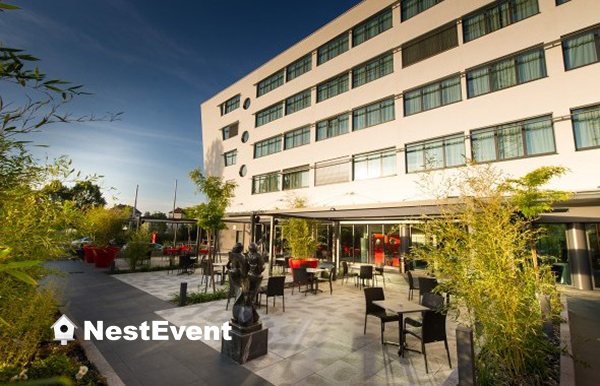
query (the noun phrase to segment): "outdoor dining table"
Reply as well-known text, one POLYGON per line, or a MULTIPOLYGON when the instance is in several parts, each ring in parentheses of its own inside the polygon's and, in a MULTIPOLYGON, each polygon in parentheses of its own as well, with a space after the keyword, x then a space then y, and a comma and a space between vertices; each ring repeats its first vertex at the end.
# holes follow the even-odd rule
MULTIPOLYGON (((328 271, 327 269, 323 268, 307 268, 306 271, 307 273, 311 274, 313 278, 320 273, 328 271)), ((316 280, 311 280, 311 292, 315 293, 315 295, 317 291, 324 292, 323 291, 319 289, 318 283, 318 279, 316 282, 316 288, 313 289, 313 284, 316 280)))
MULTIPOLYGON (((391 312, 395 313, 399 315, 399 349, 398 353, 400 356, 404 356, 403 331, 403 315, 407 313, 412 313, 421 312, 429 310, 429 308, 419 304, 411 302, 406 302, 402 303, 396 300, 379 300, 372 303, 391 312)), ((397 344, 394 342, 384 342, 390 344, 397 344)))

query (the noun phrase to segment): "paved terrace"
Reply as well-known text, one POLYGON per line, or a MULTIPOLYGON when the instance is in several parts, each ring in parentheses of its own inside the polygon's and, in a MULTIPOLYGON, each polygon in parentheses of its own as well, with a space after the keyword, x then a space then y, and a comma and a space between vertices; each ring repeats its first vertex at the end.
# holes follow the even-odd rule
MULTIPOLYGON (((291 289, 286 289, 286 312, 282 311, 281 298, 276 299, 276 307, 269 307, 269 315, 265 315, 264 307, 259 310, 264 326, 269 328, 269 355, 242 366, 275 385, 427 385, 456 384, 455 373, 449 368, 443 342, 427 344, 430 374, 425 373, 423 356, 414 352, 407 352, 405 358, 399 358, 396 346, 381 345, 379 338, 379 319, 368 317, 367 335, 363 335, 364 312, 364 294, 349 281, 345 285, 335 281, 332 296, 327 285, 321 285, 325 292, 317 295, 291 294, 291 289)), ((200 281, 198 269, 195 274, 178 276, 163 271, 144 273, 114 275, 117 279, 162 299, 170 299, 179 289, 180 281, 187 281, 189 290, 196 290, 200 281)), ((178 326, 187 325, 219 325, 231 318, 231 310, 225 311, 226 300, 158 311, 159 316, 178 326)), ((386 298, 407 302, 407 284, 398 274, 388 274, 385 289, 386 298)), ((456 365, 455 326, 449 316, 447 328, 453 365, 456 365)), ((386 327, 386 340, 398 341, 398 323, 388 323, 386 327)), ((220 342, 206 342, 216 353, 220 353, 220 342)), ((409 336, 409 346, 420 349, 420 343, 409 336)))

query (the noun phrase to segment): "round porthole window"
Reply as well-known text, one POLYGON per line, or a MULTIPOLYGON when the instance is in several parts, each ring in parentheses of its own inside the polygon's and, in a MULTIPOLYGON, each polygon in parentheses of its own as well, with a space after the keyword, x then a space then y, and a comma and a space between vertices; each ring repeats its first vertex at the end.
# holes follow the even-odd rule
POLYGON ((244 110, 247 110, 250 106, 251 103, 250 98, 246 98, 244 101, 243 106, 244 110))
POLYGON ((249 140, 249 133, 248 131, 244 131, 241 138, 242 142, 245 143, 249 140))
POLYGON ((245 177, 245 176, 247 173, 247 169, 246 165, 243 165, 240 167, 239 174, 241 177, 245 177))

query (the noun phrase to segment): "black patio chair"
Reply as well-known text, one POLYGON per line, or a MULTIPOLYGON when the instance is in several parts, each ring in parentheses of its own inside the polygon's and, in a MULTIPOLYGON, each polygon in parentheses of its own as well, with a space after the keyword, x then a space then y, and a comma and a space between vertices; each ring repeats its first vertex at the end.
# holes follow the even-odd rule
POLYGON ((421 303, 423 295, 427 293, 433 293, 433 290, 437 287, 438 283, 436 279, 435 278, 427 277, 419 277, 418 279, 419 295, 419 303, 421 303))
POLYGON ((347 283, 348 278, 351 277, 355 278, 359 275, 357 273, 349 271, 349 267, 347 261, 343 261, 342 264, 342 276, 341 274, 342 279, 342 283, 343 285, 345 280, 347 283))
POLYGON ((422 302, 432 309, 423 312, 422 320, 413 319, 409 317, 405 318, 403 332, 403 343, 406 343, 406 335, 412 335, 421 341, 421 353, 424 357, 426 370, 428 374, 428 365, 426 353, 426 344, 429 343, 444 341, 450 368, 452 367, 446 331, 446 316, 443 312, 443 297, 439 295, 431 293, 424 293, 422 302), (408 329, 408 325, 413 326, 408 329))
POLYGON ((329 272, 324 272, 328 275, 326 277, 322 277, 318 278, 318 282, 321 283, 329 283, 330 290, 330 294, 332 294, 333 290, 332 281, 336 274, 336 268, 334 267, 332 267, 329 272))
POLYGON ((373 272, 373 266, 371 265, 364 265, 360 266, 360 272, 358 277, 359 281, 359 284, 364 288, 365 286, 365 282, 368 280, 372 281, 371 282, 371 286, 373 286, 374 277, 373 272))
POLYGON ((373 302, 379 300, 385 300, 383 288, 379 287, 373 287, 369 288, 365 288, 364 292, 366 304, 364 330, 364 334, 366 334, 367 324, 367 316, 373 316, 380 319, 381 339, 381 343, 384 344, 385 323, 392 322, 398 322, 401 317, 397 314, 390 314, 384 309, 374 304, 373 302))
POLYGON ((273 276, 268 279, 267 286, 262 288, 259 292, 259 306, 260 308, 262 295, 265 294, 266 296, 266 314, 268 314, 268 310, 269 306, 268 301, 269 297, 273 297, 273 307, 275 307, 275 301, 277 296, 282 296, 283 312, 285 312, 285 298, 284 294, 285 276, 273 276))
POLYGON ((194 273, 195 271, 195 259, 190 255, 180 255, 179 258, 178 271, 178 275, 181 274, 186 273, 189 275, 194 273))
POLYGON ((311 279, 305 267, 299 267, 292 270, 293 274, 292 295, 294 294, 294 289, 297 285, 300 292, 302 285, 306 285, 306 291, 304 291, 305 297, 308 290, 308 285, 311 284, 311 279))
POLYGON ((408 280, 409 287, 408 296, 408 300, 412 300, 413 298, 413 291, 415 290, 419 290, 419 286, 418 281, 416 281, 411 272, 412 271, 406 271, 406 276, 408 280))
POLYGON ((385 284, 384 267, 383 265, 379 266, 374 267, 374 269, 373 273, 375 281, 375 285, 377 285, 377 280, 376 282, 377 277, 381 277, 381 280, 382 278, 384 288, 385 288, 385 284))

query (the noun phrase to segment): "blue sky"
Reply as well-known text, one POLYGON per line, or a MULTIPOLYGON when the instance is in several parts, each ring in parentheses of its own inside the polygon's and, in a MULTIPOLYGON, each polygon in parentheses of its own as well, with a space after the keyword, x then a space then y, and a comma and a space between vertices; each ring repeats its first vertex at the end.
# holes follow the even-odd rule
MULTIPOLYGON (((184 207, 201 201, 188 177, 189 171, 202 164, 201 130, 199 104, 359 2, 354 0, 284 2, 275 0, 231 1, 173 0, 169 2, 149 0, 114 0, 92 1, 70 0, 33 0, 27 1, 5 0, 21 7, 20 11, 0 13, 0 43, 5 46, 24 49, 41 59, 40 69, 51 76, 83 85, 93 96, 79 98, 69 106, 69 111, 78 114, 124 112, 122 121, 58 126, 35 136, 35 141, 51 147, 35 150, 40 158, 67 155, 73 159, 75 167, 87 174, 97 173, 104 176, 102 186, 115 188, 105 195, 122 203, 133 204, 136 183, 140 185, 138 207, 143 211, 168 211, 172 207, 175 178, 179 180, 178 205, 184 207)), ((5 90, 2 95, 5 99, 18 98, 12 90, 5 90)))

